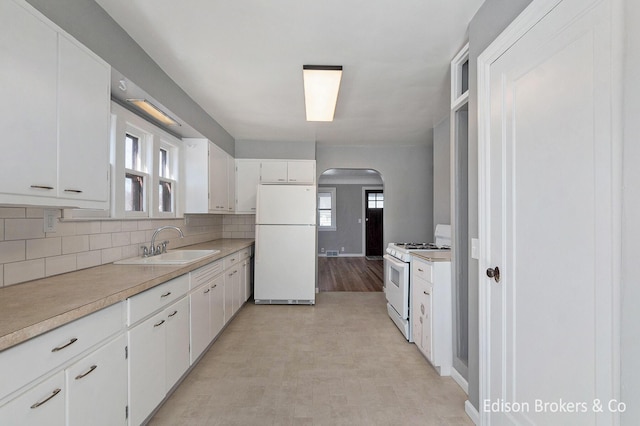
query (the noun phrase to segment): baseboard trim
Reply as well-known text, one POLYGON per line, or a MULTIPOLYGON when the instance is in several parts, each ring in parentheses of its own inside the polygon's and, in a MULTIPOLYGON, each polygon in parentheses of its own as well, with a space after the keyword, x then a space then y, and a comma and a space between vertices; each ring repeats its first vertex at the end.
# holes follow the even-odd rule
POLYGON ((468 382, 464 378, 456 369, 452 367, 451 370, 451 376, 458 385, 462 388, 464 392, 468 395, 468 382))
POLYGON ((480 423, 480 418, 479 413, 469 400, 468 400, 466 401, 465 402, 465 412, 468 416, 474 423, 475 425, 479 425, 480 423))
POLYGON ((339 253, 338 256, 326 256, 326 253, 318 253, 318 257, 365 257, 364 254, 352 253, 339 253))

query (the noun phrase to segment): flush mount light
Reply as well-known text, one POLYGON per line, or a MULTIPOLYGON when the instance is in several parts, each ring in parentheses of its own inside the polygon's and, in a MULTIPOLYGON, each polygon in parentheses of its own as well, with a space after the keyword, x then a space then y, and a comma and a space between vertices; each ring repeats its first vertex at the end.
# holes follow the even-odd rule
POLYGON ((152 117, 156 120, 166 125, 171 126, 181 126, 178 122, 168 115, 163 112, 157 107, 145 99, 127 99, 126 101, 134 105, 152 117))
POLYGON ((333 121, 342 73, 342 66, 308 65, 304 65, 303 70, 306 116, 306 121, 333 121))

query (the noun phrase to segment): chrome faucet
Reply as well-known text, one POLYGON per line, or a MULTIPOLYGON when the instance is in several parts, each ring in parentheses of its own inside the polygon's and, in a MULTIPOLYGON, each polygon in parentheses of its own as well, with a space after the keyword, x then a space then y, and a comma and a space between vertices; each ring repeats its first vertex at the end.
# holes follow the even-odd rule
POLYGON ((151 243, 150 247, 142 246, 143 252, 143 257, 148 257, 158 255, 164 252, 166 252, 166 248, 169 241, 164 241, 156 246, 155 244, 155 240, 159 232, 168 229, 174 229, 179 233, 181 238, 184 238, 184 234, 180 228, 175 226, 162 226, 155 230, 152 236, 151 243))

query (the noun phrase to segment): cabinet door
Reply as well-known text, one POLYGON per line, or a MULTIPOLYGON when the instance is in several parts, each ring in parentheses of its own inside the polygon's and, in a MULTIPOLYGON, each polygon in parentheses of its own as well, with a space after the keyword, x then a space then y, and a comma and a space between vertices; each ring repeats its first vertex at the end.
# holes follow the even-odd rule
POLYGON ((125 354, 126 337, 124 334, 95 351, 65 370, 68 393, 68 422, 69 426, 80 425, 102 425, 106 426, 126 424, 127 388, 127 362, 125 354))
POLYGON ((235 280, 234 277, 238 275, 233 273, 235 265, 230 269, 224 271, 224 301, 225 323, 228 323, 235 312, 234 295, 235 280))
POLYGON ((292 162, 288 162, 287 168, 288 170, 287 175, 287 179, 289 183, 312 184, 315 182, 315 161, 294 161, 292 162))
POLYGON ((7 425, 57 425, 61 426, 65 425, 65 397, 64 372, 60 371, 59 373, 48 379, 38 384, 21 395, 0 408, 0 424, 7 425))
POLYGON ((189 346, 190 342, 189 329, 189 299, 185 297, 167 308, 164 312, 166 320, 166 390, 171 389, 187 370, 190 364, 190 351, 189 346))
POLYGON ((55 197, 57 188, 57 126, 56 122, 57 94, 57 35, 55 31, 19 5, 12 1, 1 1, 0 6, 0 79, 0 113, 3 124, 2 133, 2 154, 0 158, 0 193, 49 197, 55 197))
POLYGON ((261 183, 287 183, 287 161, 263 161, 261 164, 261 183))
POLYGON ((236 208, 236 213, 256 213, 256 204, 257 186, 260 182, 260 160, 236 160, 236 197, 237 201, 236 208))
POLYGON ((223 212, 227 211, 228 193, 227 154, 212 143, 209 143, 209 209, 212 211, 218 211, 223 212))
POLYGON ((165 384, 165 372, 166 358, 165 337, 166 319, 163 311, 134 327, 128 332, 129 348, 129 406, 130 424, 137 425, 142 423, 163 399, 166 393, 165 384))
POLYGON ((431 287, 426 287, 421 301, 420 312, 423 319, 421 345, 424 353, 427 358, 433 361, 432 342, 433 344, 432 331, 432 306, 431 287))
POLYGON ((421 301, 421 295, 423 286, 421 280, 417 279, 415 275, 412 275, 411 292, 411 321, 413 328, 412 333, 413 341, 420 350, 423 352, 421 335, 422 337, 423 320, 420 309, 421 301))
MULTIPOLYGON (((109 135, 110 105, 110 70, 108 66, 63 36, 59 36, 59 89, 58 93, 59 153, 59 179, 58 196, 65 199, 99 201, 104 202, 103 209, 108 199, 109 135)), ((96 207, 102 206, 97 202, 96 207)))
POLYGON ((235 159, 227 154, 227 174, 228 194, 227 211, 231 212, 235 211, 236 199, 236 192, 235 175, 236 177, 235 168, 235 159))
POLYGON ((192 365, 195 362, 210 342, 210 337, 211 333, 210 326, 210 296, 211 290, 208 284, 206 284, 193 291, 190 295, 191 314, 190 315, 190 332, 191 346, 190 361, 192 365))
POLYGON ((210 299, 210 327, 211 335, 209 341, 216 337, 225 325, 225 296, 224 275, 220 274, 214 279, 210 285, 211 294, 210 299))

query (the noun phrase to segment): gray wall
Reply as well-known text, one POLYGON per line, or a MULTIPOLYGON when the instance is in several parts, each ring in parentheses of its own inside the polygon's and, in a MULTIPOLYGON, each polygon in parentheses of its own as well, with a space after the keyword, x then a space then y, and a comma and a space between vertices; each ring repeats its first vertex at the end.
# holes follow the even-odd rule
POLYGON ((236 140, 235 158, 248 158, 271 159, 294 159, 315 160, 316 151, 316 146, 315 142, 294 142, 254 141, 236 140))
POLYGON ((319 188, 326 187, 331 187, 336 188, 336 223, 337 227, 336 231, 318 231, 318 253, 321 254, 321 249, 330 250, 340 250, 344 247, 344 254, 359 254, 364 255, 364 251, 362 245, 362 223, 358 223, 358 219, 362 219, 362 191, 363 185, 341 184, 335 185, 318 185, 319 188))
POLYGON ((640 4, 637 0, 625 0, 626 54, 624 89, 624 118, 623 203, 622 234, 623 238, 622 255, 622 307, 621 330, 621 398, 627 405, 627 410, 621 417, 621 425, 640 425, 640 309, 640 247, 636 238, 640 235, 640 174, 640 144, 638 140, 640 133, 640 82, 637 77, 640 63, 640 4))
POLYGON ((434 127, 434 159, 433 180, 434 184, 433 195, 434 217, 433 221, 435 226, 437 224, 451 224, 451 197, 450 154, 450 119, 447 118, 434 127))
POLYGON ((93 0, 26 0, 33 6, 121 73, 200 133, 230 154, 234 155, 234 139, 172 80, 161 69, 127 33, 93 0))
MULTIPOLYGON (((478 238, 478 128, 477 117, 478 113, 477 98, 477 58, 532 0, 486 0, 469 24, 469 153, 469 234, 470 238, 478 238)), ((469 388, 469 401, 479 410, 479 370, 478 287, 479 283, 478 264, 477 260, 471 259, 469 254, 469 374, 468 380, 469 388)))
POLYGON ((370 147, 348 146, 317 146, 316 164, 317 177, 329 168, 373 169, 379 172, 384 183, 385 199, 384 224, 384 248, 391 241, 401 241, 416 240, 433 241, 433 142, 431 138, 425 145, 415 146, 384 146, 370 147))

